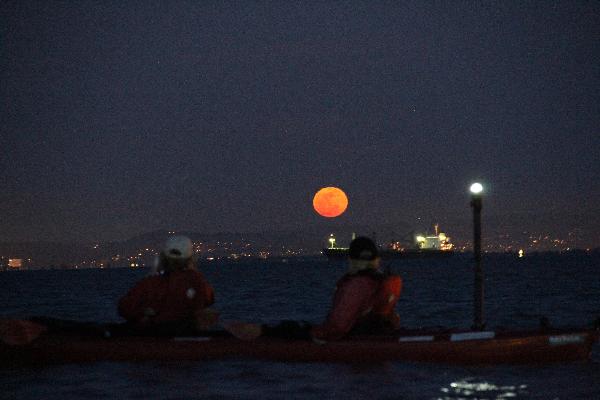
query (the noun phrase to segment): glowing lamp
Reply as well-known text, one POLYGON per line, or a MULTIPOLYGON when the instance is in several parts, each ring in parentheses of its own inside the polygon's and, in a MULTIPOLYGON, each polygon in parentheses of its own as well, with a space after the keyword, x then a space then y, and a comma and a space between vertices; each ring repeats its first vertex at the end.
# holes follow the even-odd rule
POLYGON ((473 183, 470 187, 470 192, 475 195, 477 195, 483 192, 483 186, 479 183, 475 182, 477 183, 473 183))

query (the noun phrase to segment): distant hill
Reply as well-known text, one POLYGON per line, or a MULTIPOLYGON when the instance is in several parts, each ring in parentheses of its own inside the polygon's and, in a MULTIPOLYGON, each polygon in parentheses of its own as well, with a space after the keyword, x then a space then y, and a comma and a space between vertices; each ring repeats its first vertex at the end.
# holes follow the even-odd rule
MULTIPOLYGON (((352 234, 374 236, 380 244, 393 240, 407 241, 415 233, 433 232, 433 222, 424 223, 419 226, 405 222, 391 222, 375 226, 357 225, 341 225, 335 222, 305 227, 294 230, 244 233, 234 232, 209 233, 186 231, 176 232, 188 236, 208 249, 212 249, 218 254, 249 252, 266 252, 274 256, 292 250, 304 255, 317 255, 326 244, 329 234, 334 233, 339 245, 346 245, 351 241, 352 234)), ((483 214, 482 229, 484 244, 502 245, 511 243, 521 246, 530 245, 533 240, 537 240, 541 250, 551 250, 553 241, 560 240, 562 248, 600 248, 600 214, 550 213, 497 215, 483 214)), ((123 241, 96 243, 25 242, 19 243, 0 243, 0 255, 5 263, 8 258, 30 258, 35 265, 61 265, 102 260, 110 262, 115 255, 124 259, 142 254, 146 257, 159 251, 165 240, 172 232, 163 230, 140 234, 123 241)), ((447 218, 440 223, 440 229, 448 235, 456 246, 470 248, 472 237, 472 220, 447 218)))

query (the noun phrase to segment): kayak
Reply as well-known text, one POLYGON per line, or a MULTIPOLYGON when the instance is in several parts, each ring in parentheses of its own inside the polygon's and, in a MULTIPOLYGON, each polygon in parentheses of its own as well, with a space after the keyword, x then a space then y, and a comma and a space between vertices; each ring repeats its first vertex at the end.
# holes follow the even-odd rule
POLYGON ((231 358, 256 359, 289 362, 325 362, 368 363, 394 361, 409 361, 451 364, 514 364, 564 362, 590 359, 593 344, 599 339, 597 329, 577 329, 543 329, 532 331, 478 331, 412 330, 398 331, 391 335, 354 336, 346 339, 318 344, 308 340, 292 340, 269 337, 262 337, 248 341, 238 339, 223 332, 217 331, 203 335, 167 337, 82 335, 47 332, 24 344, 11 345, 0 343, 0 367, 33 366, 72 363, 86 363, 106 361, 118 362, 218 360, 231 358))

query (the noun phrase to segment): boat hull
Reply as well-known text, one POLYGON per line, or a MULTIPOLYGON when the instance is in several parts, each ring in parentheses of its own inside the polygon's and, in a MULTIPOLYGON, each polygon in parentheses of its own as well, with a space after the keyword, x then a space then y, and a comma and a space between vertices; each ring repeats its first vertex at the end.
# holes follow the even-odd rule
POLYGON ((229 337, 199 337, 177 338, 125 337, 107 338, 49 334, 41 336, 29 344, 21 345, 0 345, 0 366, 5 367, 110 361, 120 362, 213 360, 231 358, 247 358, 291 362, 328 362, 367 363, 393 361, 409 361, 454 364, 513 364, 563 362, 589 359, 593 344, 598 339, 596 331, 582 330, 569 331, 496 333, 492 332, 471 332, 452 334, 446 333, 422 332, 405 335, 359 337, 322 344, 299 340, 293 341, 275 338, 263 338, 252 341, 244 341, 229 337))
MULTIPOLYGON (((398 250, 387 250, 380 250, 380 255, 383 260, 406 259, 437 258, 444 258, 452 256, 455 253, 451 250, 442 250, 434 249, 430 250, 426 249, 408 249, 400 251, 398 250)), ((348 249, 340 248, 325 248, 321 250, 327 258, 331 260, 342 260, 348 258, 348 249)))
POLYGON ((383 260, 400 259, 409 259, 432 258, 446 258, 451 256, 455 253, 451 250, 425 249, 407 249, 402 251, 394 250, 381 250, 380 255, 383 260))

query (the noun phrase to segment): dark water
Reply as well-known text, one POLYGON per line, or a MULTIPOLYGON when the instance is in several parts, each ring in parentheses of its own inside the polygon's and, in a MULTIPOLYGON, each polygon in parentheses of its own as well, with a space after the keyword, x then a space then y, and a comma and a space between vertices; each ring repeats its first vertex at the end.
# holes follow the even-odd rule
MULTIPOLYGON (((465 367, 399 362, 370 365, 287 363, 238 360, 210 362, 160 363, 105 363, 3 371, 0 378, 0 399, 95 399, 118 398, 145 399, 153 398, 168 399, 208 398, 221 399, 337 398, 354 399, 600 399, 600 346, 596 343, 591 361, 543 366, 505 366, 465 367)), ((536 327, 541 316, 547 316, 555 326, 587 325, 600 315, 600 257, 572 254, 517 258, 497 255, 484 257, 486 293, 485 313, 488 327, 536 327)), ((330 264, 320 258, 284 262, 256 262, 202 265, 202 269, 217 291, 217 305, 223 318, 267 322, 288 318, 320 322, 327 311, 335 281, 344 271, 344 264, 330 264)), ((0 317, 42 315, 83 320, 118 321, 115 302, 132 284, 147 272, 139 270, 78 270, 74 271, 21 271, 0 273, 0 317)), ((395 261, 390 268, 402 274, 405 290, 397 308, 406 327, 432 326, 469 327, 472 321, 472 264, 469 258, 460 255, 450 260, 427 260, 395 261)))

